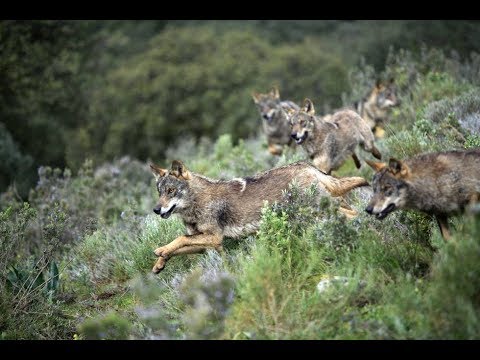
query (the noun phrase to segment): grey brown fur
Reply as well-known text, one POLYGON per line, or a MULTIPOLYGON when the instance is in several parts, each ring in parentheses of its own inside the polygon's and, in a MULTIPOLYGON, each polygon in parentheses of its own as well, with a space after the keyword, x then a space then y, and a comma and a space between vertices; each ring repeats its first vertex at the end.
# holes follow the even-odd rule
POLYGON ((449 215, 462 212, 471 204, 478 201, 480 193, 480 149, 473 149, 464 151, 452 151, 424 154, 402 161, 391 158, 389 164, 372 162, 367 162, 376 172, 373 179, 373 195, 365 211, 382 220, 391 212, 397 209, 412 209, 421 211, 436 217, 444 238, 450 238, 447 219, 449 215))
POLYGON ((291 136, 297 143, 302 145, 304 150, 317 168, 329 174, 333 170, 338 169, 351 155, 358 169, 361 165, 355 152, 357 145, 360 145, 364 150, 373 154, 376 158, 381 159, 381 155, 374 143, 374 135, 369 127, 357 113, 352 110, 342 110, 337 112, 329 117, 328 121, 321 117, 315 116, 315 112, 312 101, 306 98, 303 108, 291 114, 290 118, 291 136))
POLYGON ((293 142, 290 136, 290 129, 288 119, 288 112, 299 109, 298 105, 291 101, 281 101, 278 89, 274 88, 267 94, 253 93, 252 97, 260 113, 262 120, 262 124, 263 130, 267 137, 268 149, 271 154, 277 155, 281 155, 284 145, 291 146, 293 142))
POLYGON ((399 105, 399 101, 397 97, 397 90, 393 78, 388 81, 389 82, 384 83, 377 81, 371 92, 363 99, 355 104, 355 109, 357 112, 365 121, 370 127, 376 137, 384 137, 384 127, 389 115, 391 108, 399 105))
POLYGON ((159 202, 153 211, 166 219, 174 212, 181 217, 187 229, 187 234, 176 239, 170 243, 155 250, 155 254, 160 257, 152 271, 157 272, 161 271, 169 257, 182 254, 203 252, 206 248, 214 248, 218 250, 222 249, 222 240, 225 236, 235 238, 251 234, 259 229, 262 208, 266 200, 271 204, 282 200, 282 192, 294 179, 302 189, 316 183, 320 194, 337 197, 343 205, 340 209, 348 216, 353 216, 357 213, 347 205, 343 196, 353 188, 369 185, 362 177, 337 178, 327 175, 305 162, 300 162, 262 172, 254 176, 223 181, 210 179, 191 172, 179 161, 174 161, 170 170, 163 169, 155 165, 150 165, 157 180, 157 188, 159 195, 159 202))

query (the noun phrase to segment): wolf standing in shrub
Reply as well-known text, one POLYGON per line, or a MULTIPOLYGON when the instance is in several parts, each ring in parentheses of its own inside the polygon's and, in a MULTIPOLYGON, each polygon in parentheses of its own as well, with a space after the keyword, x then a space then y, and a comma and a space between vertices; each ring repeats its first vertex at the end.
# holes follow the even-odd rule
POLYGON ((288 112, 294 110, 298 110, 299 106, 291 101, 281 101, 278 88, 274 87, 268 94, 253 93, 252 96, 254 101, 257 106, 261 116, 263 129, 267 137, 269 152, 274 155, 281 155, 284 145, 290 146, 292 142, 288 120, 288 112))
POLYGON ((365 98, 355 104, 355 109, 361 117, 365 120, 372 130, 376 138, 383 138, 385 133, 384 126, 388 117, 388 113, 391 108, 399 105, 399 101, 397 97, 397 91, 393 78, 384 83, 379 80, 377 80, 376 84, 365 98))
POLYGON ((445 239, 451 238, 448 226, 448 215, 464 211, 466 207, 480 199, 480 148, 471 150, 463 151, 452 151, 423 154, 407 160, 402 161, 391 158, 389 164, 366 161, 376 172, 373 178, 373 196, 366 209, 369 214, 374 215, 379 219, 383 219, 391 212, 397 209, 416 209, 435 216, 442 234, 445 239))

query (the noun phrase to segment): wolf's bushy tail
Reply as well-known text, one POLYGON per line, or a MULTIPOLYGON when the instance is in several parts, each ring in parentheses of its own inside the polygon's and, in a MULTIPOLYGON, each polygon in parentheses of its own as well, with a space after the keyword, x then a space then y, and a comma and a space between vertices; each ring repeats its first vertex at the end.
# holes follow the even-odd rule
POLYGON ((358 187, 367 186, 369 185, 368 181, 361 177, 349 177, 337 178, 332 176, 328 176, 321 179, 322 182, 326 189, 334 196, 341 196, 358 187))

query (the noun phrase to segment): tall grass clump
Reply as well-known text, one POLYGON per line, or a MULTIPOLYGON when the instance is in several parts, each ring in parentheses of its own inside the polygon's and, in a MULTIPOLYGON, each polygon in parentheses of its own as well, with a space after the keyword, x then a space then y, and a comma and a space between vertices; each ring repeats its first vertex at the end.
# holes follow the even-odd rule
POLYGON ((62 296, 63 288, 62 269, 60 265, 61 245, 61 237, 66 221, 66 215, 57 204, 47 215, 44 224, 41 229, 41 237, 39 242, 33 245, 29 242, 28 231, 38 215, 37 211, 30 207, 28 203, 24 203, 22 207, 18 208, 9 207, 0 214, 0 248, 1 252, 0 281, 0 308, 2 315, 0 322, 0 333, 2 339, 59 339, 68 337, 69 331, 68 324, 72 321, 61 311, 64 300, 62 296))

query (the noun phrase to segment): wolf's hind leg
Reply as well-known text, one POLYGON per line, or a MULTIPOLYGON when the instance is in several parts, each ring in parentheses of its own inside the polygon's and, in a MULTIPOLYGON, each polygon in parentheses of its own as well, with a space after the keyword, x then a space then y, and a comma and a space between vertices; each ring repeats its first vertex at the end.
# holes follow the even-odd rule
POLYGON ((378 159, 381 159, 382 157, 381 153, 379 151, 375 146, 375 145, 372 144, 372 152, 371 152, 374 157, 378 159))
POLYGON ((362 146, 364 150, 371 153, 375 158, 380 159, 382 158, 382 156, 380 152, 376 147, 373 141, 366 141, 362 146))
POLYGON ((451 238, 451 234, 449 230, 448 220, 447 216, 441 215, 436 215, 435 217, 437 221, 437 223, 440 229, 441 234, 444 239, 444 240, 448 240, 451 238))
POLYGON ((358 170, 361 166, 361 163, 356 154, 355 153, 354 151, 352 154, 352 157, 354 161, 356 167, 358 170))

